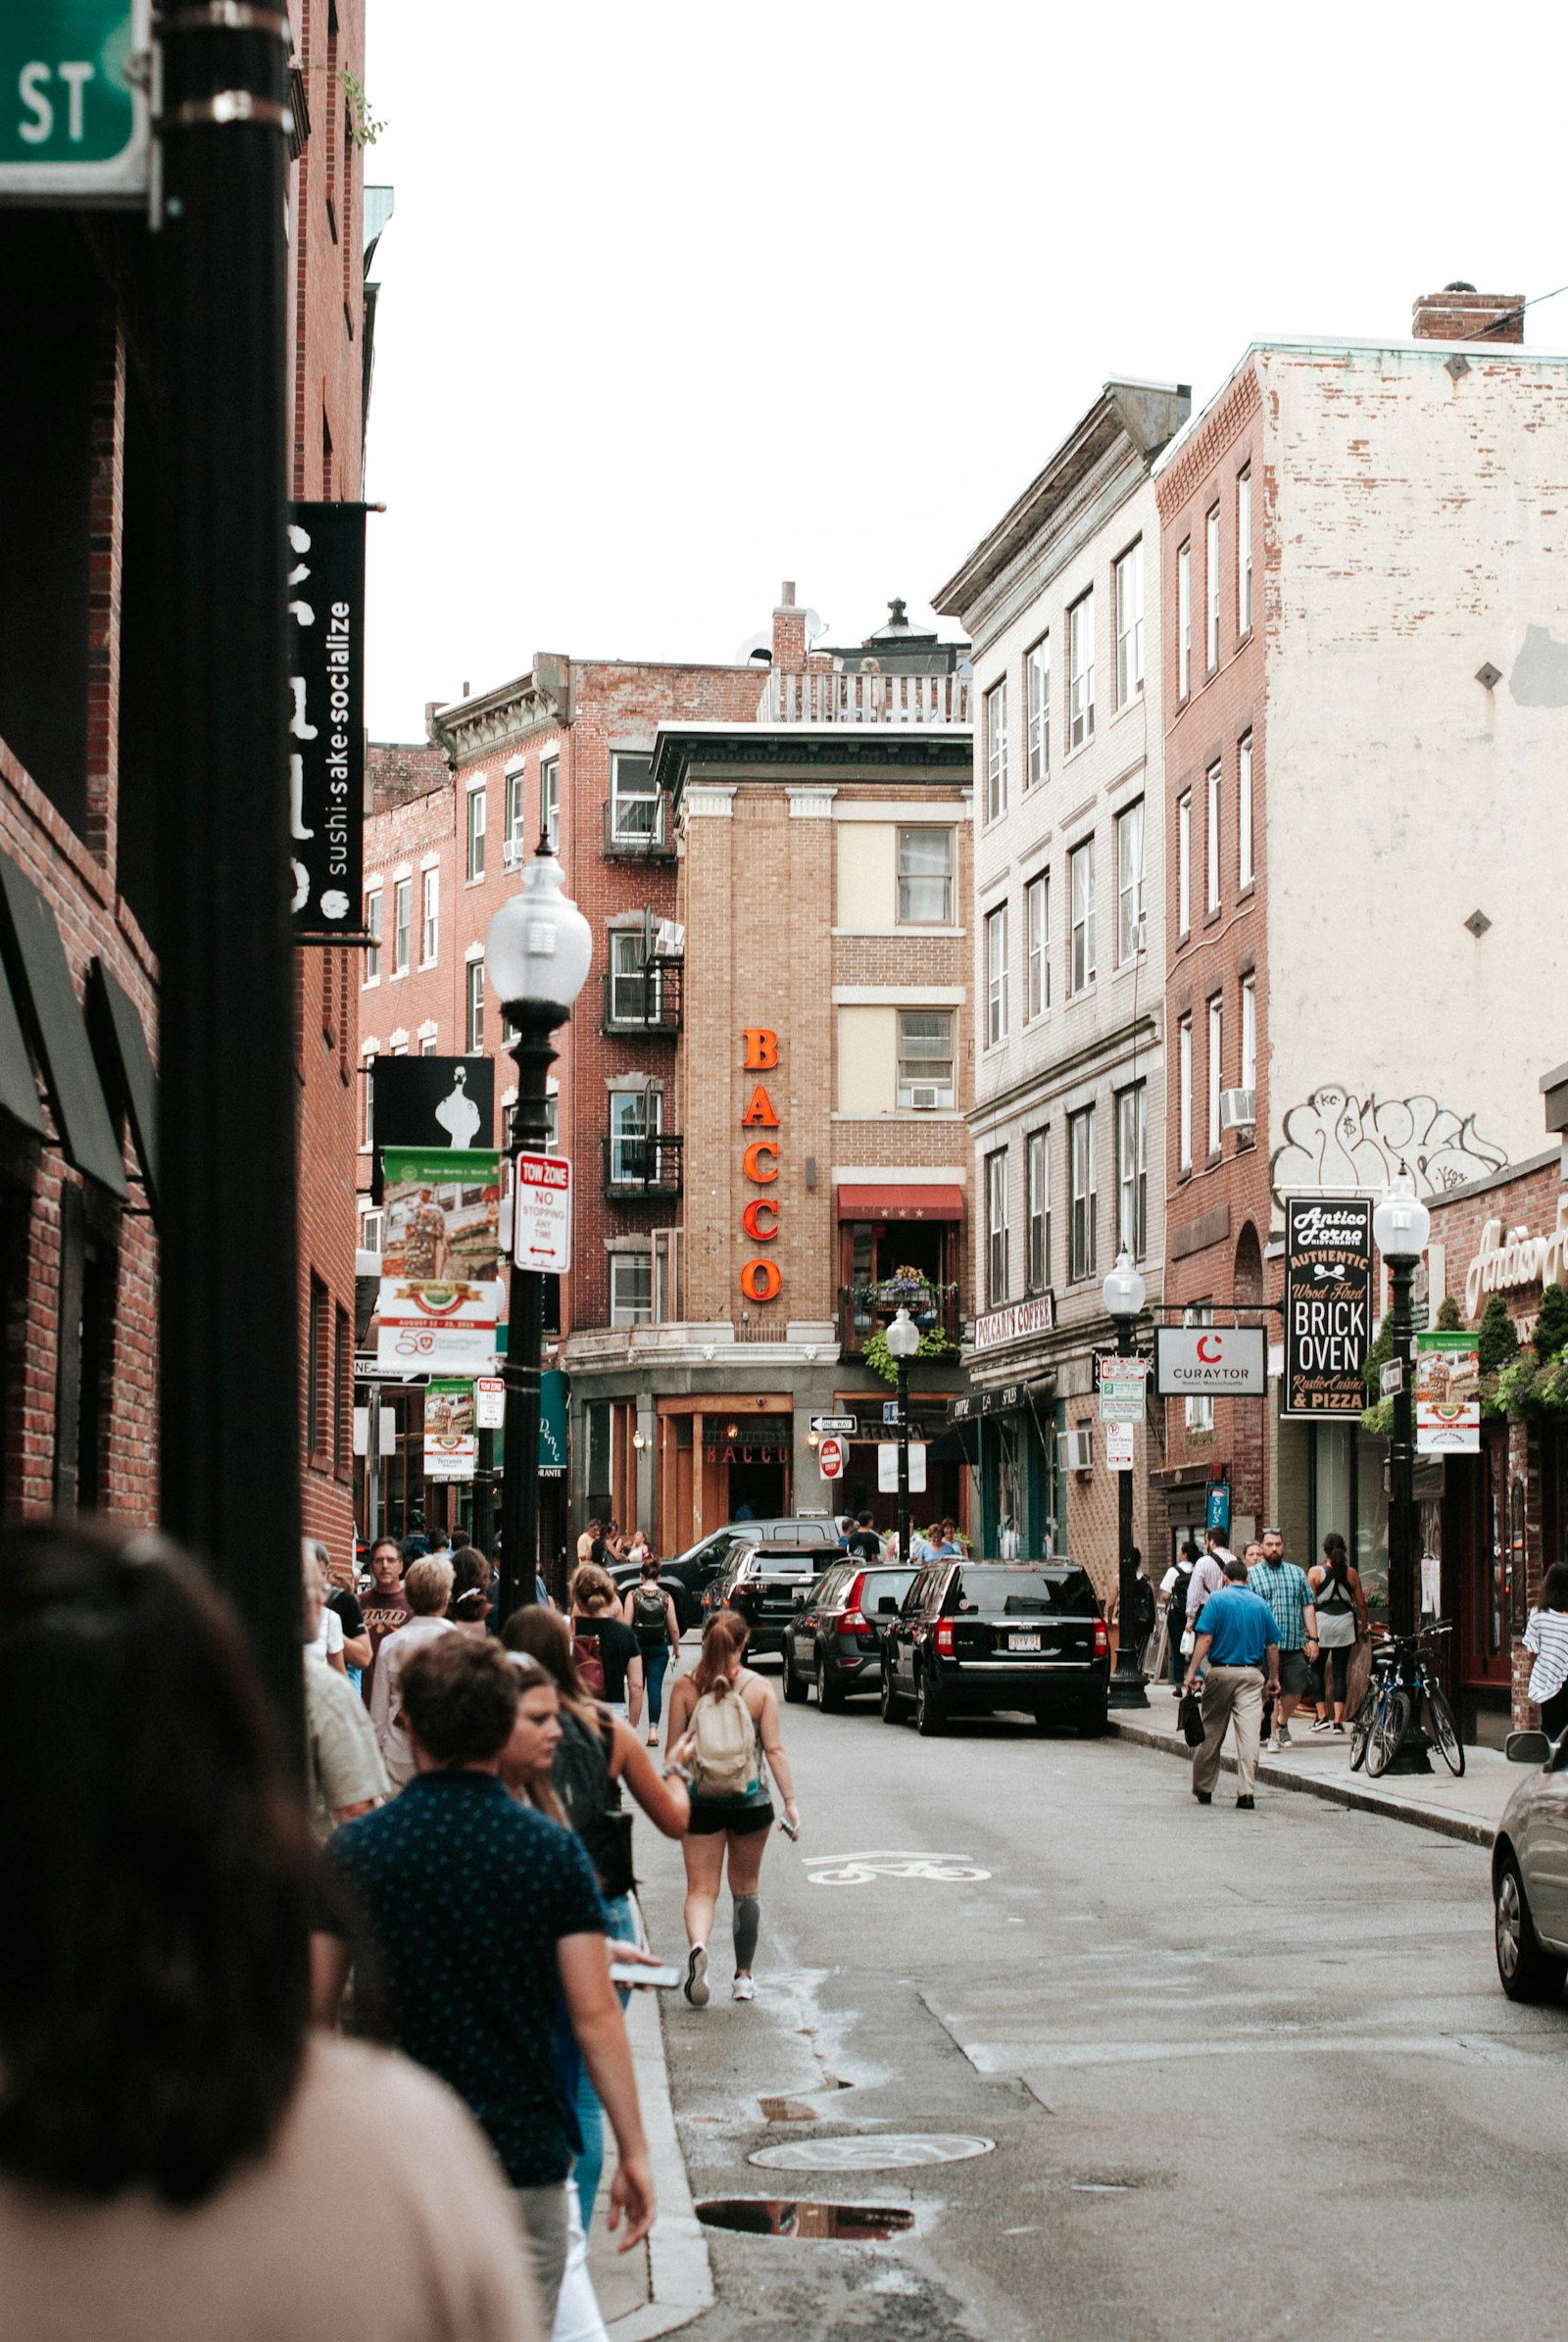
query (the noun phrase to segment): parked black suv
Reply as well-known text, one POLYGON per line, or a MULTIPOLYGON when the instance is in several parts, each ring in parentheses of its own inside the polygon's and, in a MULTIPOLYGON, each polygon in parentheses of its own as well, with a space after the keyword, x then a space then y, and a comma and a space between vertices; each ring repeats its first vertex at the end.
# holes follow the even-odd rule
POLYGON ((839 1709, 850 1692, 877 1692, 880 1677, 880 1647, 884 1633, 897 1617, 917 1574, 915 1566, 870 1566, 861 1560, 844 1560, 828 1569, 809 1591, 800 1596, 783 1643, 783 1691, 787 1701, 804 1702, 809 1683, 814 1683, 820 1708, 839 1709))
POLYGON ((710 1586, 703 1602, 705 1617, 730 1607, 746 1619, 751 1629, 748 1658, 783 1650, 786 1630, 795 1615, 797 1594, 808 1589, 820 1575, 822 1554, 819 1546, 768 1542, 739 1546, 724 1574, 710 1586))
POLYGON ((1106 1727, 1110 1663, 1108 1632, 1090 1581, 1083 1569, 1064 1561, 1028 1564, 951 1560, 925 1565, 881 1644, 881 1707, 884 1721, 896 1722, 910 1702, 921 1733, 939 1732, 951 1716, 1030 1711, 1039 1724, 1073 1721, 1085 1734, 1102 1732, 1106 1727))
MULTIPOLYGON (((677 1619, 683 1631, 697 1624, 706 1611, 702 1598, 709 1587, 732 1564, 741 1546, 762 1539, 814 1548, 816 1565, 820 1569, 828 1553, 840 1549, 837 1525, 828 1516, 797 1516, 728 1523, 661 1566, 661 1585, 673 1596, 677 1619)), ((639 1582, 640 1572, 635 1564, 615 1563, 609 1570, 620 1595, 639 1582)))

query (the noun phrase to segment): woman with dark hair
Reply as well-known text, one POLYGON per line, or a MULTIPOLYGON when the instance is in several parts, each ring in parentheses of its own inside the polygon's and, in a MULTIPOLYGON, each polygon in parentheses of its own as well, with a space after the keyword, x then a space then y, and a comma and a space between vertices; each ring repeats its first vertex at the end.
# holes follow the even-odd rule
POLYGON ((622 1622, 635 1634, 641 1657, 648 1704, 647 1746, 658 1747, 662 1711, 662 1691, 666 1667, 670 1665, 679 1673, 680 1629, 671 1595, 661 1585, 661 1563, 650 1553, 644 1553, 637 1586, 628 1589, 622 1605, 622 1622))
POLYGON ((1313 1733, 1344 1732, 1349 1658, 1356 1641, 1367 1633, 1367 1604, 1357 1571, 1349 1564, 1345 1537, 1331 1531, 1323 1538, 1323 1560, 1309 1574, 1316 1614, 1318 1654, 1313 1676, 1317 1718, 1313 1733), (1333 1707, 1332 1720, 1329 1714, 1330 1695, 1333 1707))
POLYGON ((1535 1657, 1527 1694, 1540 1708, 1542 1730, 1555 1742, 1568 1727, 1568 1564, 1561 1561, 1550 1564, 1544 1577, 1540 1605, 1532 1609, 1522 1640, 1535 1657))
POLYGON ((490 1586, 491 1566, 486 1557, 474 1546, 465 1546, 452 1555, 453 1586, 446 1615, 455 1627, 471 1635, 481 1636, 487 1633, 487 1620, 491 1605, 490 1586))
POLYGON ((204 1579, 158 1537, 101 1537, 65 1525, 34 1524, 0 1537, 0 1872, 7 1893, 0 1961, 0 2334, 77 2333, 105 2342, 238 2342, 285 2333, 295 2342, 518 2341, 537 2332, 509 2197, 471 2117, 435 2077, 381 2050, 308 2033, 312 1851, 233 1623, 204 1579), (299 2252, 352 2170, 375 2172, 360 2206, 354 2255, 299 2252))

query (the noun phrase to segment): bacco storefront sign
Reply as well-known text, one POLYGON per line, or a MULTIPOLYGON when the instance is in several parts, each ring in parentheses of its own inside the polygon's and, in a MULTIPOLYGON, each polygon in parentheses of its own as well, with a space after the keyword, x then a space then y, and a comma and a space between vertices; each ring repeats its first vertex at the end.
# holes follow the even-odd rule
POLYGON ((1259 1327, 1229 1328, 1209 1326, 1190 1328, 1160 1327, 1154 1333, 1156 1387, 1159 1395, 1200 1395, 1262 1396, 1266 1389, 1266 1346, 1264 1330, 1259 1327))
MULTIPOLYGON (((761 1304, 778 1298, 783 1279, 775 1259, 760 1256, 746 1261, 738 1279, 744 1298, 761 1304)), ((742 1159, 744 1177, 755 1186, 765 1187, 777 1182, 780 1148, 778 1139, 749 1136, 742 1159)), ((770 1244, 777 1239, 780 1212, 775 1198, 761 1195, 748 1201, 741 1216, 746 1237, 755 1244, 770 1244)), ((745 1048, 743 1066, 747 1072, 775 1072, 779 1064, 777 1034, 768 1028, 749 1028, 742 1031, 745 1048)), ((779 1117, 765 1084, 759 1081, 741 1117, 742 1128, 750 1134, 758 1130, 778 1131, 779 1117)))

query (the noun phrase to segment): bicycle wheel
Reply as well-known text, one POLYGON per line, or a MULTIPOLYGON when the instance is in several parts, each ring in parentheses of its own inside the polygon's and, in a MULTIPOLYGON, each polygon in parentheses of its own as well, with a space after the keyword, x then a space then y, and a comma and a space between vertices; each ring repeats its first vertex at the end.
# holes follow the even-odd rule
POLYGON ((1379 1693, 1376 1685, 1370 1685, 1351 1723, 1349 1744, 1350 1770, 1359 1771, 1364 1764, 1373 1722, 1377 1712, 1379 1693))
POLYGON ((1373 1726, 1367 1748, 1366 1769, 1371 1778, 1380 1777, 1392 1762, 1408 1731, 1412 1712, 1412 1704, 1410 1692, 1403 1685, 1393 1688, 1381 1705, 1373 1726))
POLYGON ((1436 1685, 1429 1683, 1426 1687, 1428 1722, 1432 1737, 1449 1770, 1456 1777, 1462 1777, 1465 1770, 1465 1752, 1458 1735, 1453 1715, 1445 1695, 1436 1685))

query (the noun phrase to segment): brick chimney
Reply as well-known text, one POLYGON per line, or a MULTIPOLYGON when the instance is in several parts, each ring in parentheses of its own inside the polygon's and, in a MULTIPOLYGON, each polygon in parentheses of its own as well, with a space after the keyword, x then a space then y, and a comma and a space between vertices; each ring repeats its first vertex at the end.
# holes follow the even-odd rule
POLYGON ((1525 296, 1483 294, 1465 280, 1454 280, 1436 292, 1417 298, 1412 311, 1412 336, 1442 341, 1471 340, 1514 344, 1523 343, 1525 296))
POLYGON ((806 610, 796 605, 795 581, 783 581, 779 605, 772 613, 772 668, 775 673, 784 672, 797 673, 805 671, 807 664, 806 610))

